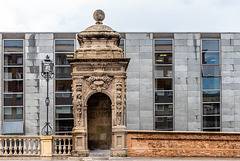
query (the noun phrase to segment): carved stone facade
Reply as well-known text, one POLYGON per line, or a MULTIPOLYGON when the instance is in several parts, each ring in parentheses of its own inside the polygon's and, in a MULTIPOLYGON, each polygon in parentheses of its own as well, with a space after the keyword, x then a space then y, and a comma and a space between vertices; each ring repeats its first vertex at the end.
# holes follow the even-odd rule
MULTIPOLYGON (((101 11, 97 11, 94 16, 96 23, 96 25, 91 26, 79 34, 78 38, 81 48, 77 49, 73 58, 67 60, 71 63, 73 83, 72 85, 73 97, 74 123, 73 134, 73 149, 72 156, 89 156, 88 143, 88 120, 87 116, 88 106, 88 99, 96 93, 102 93, 108 96, 112 102, 111 107, 112 124, 111 128, 112 134, 112 139, 111 156, 127 156, 126 139, 126 124, 125 120, 126 112, 126 70, 130 59, 123 57, 122 49, 118 47, 120 39, 120 34, 100 22, 105 18, 95 18, 101 11)), ((104 16, 104 14, 100 14, 100 16, 104 16)))

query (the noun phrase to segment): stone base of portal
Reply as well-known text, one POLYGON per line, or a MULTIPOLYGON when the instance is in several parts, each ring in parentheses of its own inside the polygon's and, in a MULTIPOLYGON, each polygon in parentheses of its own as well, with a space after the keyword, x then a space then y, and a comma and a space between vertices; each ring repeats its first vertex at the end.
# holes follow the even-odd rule
POLYGON ((112 129, 112 141, 111 156, 114 157, 124 157, 128 155, 128 151, 126 147, 126 127, 124 126, 113 126, 112 129))
POLYGON ((127 157, 128 153, 128 149, 127 148, 119 149, 111 148, 111 152, 110 156, 113 157, 127 157))
POLYGON ((72 151, 71 154, 72 157, 88 157, 89 155, 89 150, 80 150, 78 151, 72 151))
POLYGON ((86 130, 84 129, 73 129, 73 140, 72 138, 73 144, 73 148, 71 153, 72 157, 85 157, 89 156, 89 151, 87 145, 87 139, 86 130))

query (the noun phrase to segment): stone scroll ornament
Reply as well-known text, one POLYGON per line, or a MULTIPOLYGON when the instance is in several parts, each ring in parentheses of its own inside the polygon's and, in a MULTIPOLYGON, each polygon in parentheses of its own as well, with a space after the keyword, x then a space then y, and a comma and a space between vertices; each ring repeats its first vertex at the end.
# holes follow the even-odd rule
POLYGON ((82 81, 78 81, 77 83, 76 81, 76 98, 75 102, 76 112, 77 126, 83 126, 83 124, 81 120, 82 120, 82 81))
POLYGON ((122 85, 123 87, 122 82, 121 80, 117 80, 116 85, 116 106, 117 114, 116 112, 117 120, 117 125, 123 125, 123 121, 122 110, 123 103, 122 98, 122 85))
POLYGON ((109 86, 110 85, 113 78, 107 76, 99 77, 91 76, 85 80, 87 81, 87 82, 92 90, 96 90, 100 92, 103 90, 106 90, 109 86))

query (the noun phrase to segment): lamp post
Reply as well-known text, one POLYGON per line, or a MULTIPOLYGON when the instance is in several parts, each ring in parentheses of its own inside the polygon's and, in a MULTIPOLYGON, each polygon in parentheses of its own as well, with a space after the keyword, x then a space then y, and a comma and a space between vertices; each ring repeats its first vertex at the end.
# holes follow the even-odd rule
POLYGON ((54 73, 53 70, 54 64, 51 59, 50 61, 48 54, 46 57, 47 58, 42 61, 42 69, 41 73, 42 77, 46 79, 47 83, 47 96, 45 101, 47 108, 47 121, 46 121, 44 126, 41 131, 41 134, 45 136, 53 135, 52 134, 52 127, 50 126, 50 122, 48 120, 48 109, 50 101, 49 96, 49 81, 52 77, 53 78, 54 73))

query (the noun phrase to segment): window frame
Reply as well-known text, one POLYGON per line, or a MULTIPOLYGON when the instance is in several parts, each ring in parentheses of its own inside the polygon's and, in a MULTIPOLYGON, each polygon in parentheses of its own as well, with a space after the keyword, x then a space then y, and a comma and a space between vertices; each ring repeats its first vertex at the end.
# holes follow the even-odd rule
MULTIPOLYGON (((23 123, 23 133, 20 134, 25 134, 25 128, 24 130, 25 124, 25 83, 25 44, 25 40, 23 39, 2 39, 2 57, 1 55, 2 61, 2 66, 1 64, 2 72, 2 79, 1 83, 2 87, 2 92, 1 96, 2 100, 2 110, 1 108, 2 114, 2 118, 3 122, 19 122, 19 121, 23 123), (5 81, 22 81, 23 84, 22 85, 23 91, 21 92, 5 92, 5 88, 4 83, 5 85, 5 81), (5 109, 7 108, 22 108, 22 118, 20 119, 14 118, 16 119, 5 119, 5 109), (12 52, 6 51, 6 52, 4 51, 5 47, 5 41, 10 41, 8 40, 12 41, 16 41, 14 40, 20 41, 18 40, 22 41, 22 50, 21 52, 17 51, 10 51, 12 52), (18 96, 16 95, 21 94, 22 96, 22 104, 21 106, 17 105, 10 106, 8 105, 4 105, 5 103, 5 95, 12 95, 13 98, 13 94, 14 95, 18 96), (19 68, 21 67, 23 72, 22 73, 22 79, 18 78, 12 79, 14 78, 5 78, 5 68, 19 68), (8 55, 6 54, 15 55, 21 55, 22 60, 22 64, 20 65, 16 64, 12 65, 5 65, 5 55, 8 55)), ((5 127, 2 127, 1 131, 3 134, 3 128, 5 127)), ((13 133, 11 134, 11 133, 7 135, 14 135, 13 133)))
POLYGON ((174 39, 170 38, 166 39, 165 38, 163 39, 153 39, 153 78, 153 93, 154 99, 153 103, 154 111, 154 120, 153 118, 154 124, 154 129, 157 131, 174 131, 175 127, 174 116, 175 116, 174 99, 174 73, 175 75, 173 68, 174 70, 174 39), (155 85, 156 79, 171 79, 172 81, 172 89, 170 90, 156 90, 156 83, 155 85), (167 102, 163 103, 156 103, 156 99, 155 96, 156 92, 163 92, 165 95, 165 92, 171 92, 172 96, 172 102, 170 103, 167 102), (172 115, 170 115, 156 116, 156 111, 155 106, 158 105, 172 105, 172 115), (168 118, 171 117, 172 119, 172 128, 165 129, 157 128, 156 125, 156 118, 168 118), (161 41, 171 41, 172 44, 171 51, 156 51, 155 48, 155 42, 160 40, 161 41), (167 63, 156 64, 156 54, 162 54, 171 54, 171 64, 167 63), (165 76, 165 74, 164 73, 162 77, 160 76, 156 76, 155 71, 156 67, 170 67, 172 68, 171 73, 172 71, 171 76, 165 76))
POLYGON ((221 79, 222 81, 221 72, 221 41, 220 39, 204 38, 205 39, 201 39, 201 75, 202 73, 201 80, 201 119, 201 130, 204 131, 211 131, 212 128, 212 131, 216 131, 217 130, 222 131, 222 88, 221 79), (219 78, 219 89, 203 89, 203 78, 219 78), (203 93, 205 91, 220 91, 219 101, 208 102, 204 102, 203 93), (219 64, 207 64, 203 63, 203 54, 207 52, 208 53, 218 53, 218 56, 219 64), (218 51, 214 50, 210 51, 203 51, 203 41, 206 40, 218 40, 218 51), (219 114, 217 114, 207 115, 203 113, 204 111, 204 104, 219 104, 219 114), (204 127, 204 117, 213 117, 211 116, 219 117, 219 127, 204 127), (203 66, 219 66, 219 70, 220 74, 218 75, 204 75, 203 66))
MULTIPOLYGON (((56 60, 57 62, 56 55, 57 53, 64 54, 75 54, 76 46, 76 39, 54 39, 54 56, 55 70, 60 67, 70 67, 70 65, 68 64, 58 64, 57 66, 56 60), (68 40, 73 41, 74 46, 73 47, 74 50, 71 52, 57 52, 55 51, 56 45, 56 41, 58 41, 59 40, 68 40)), ((63 135, 63 134, 67 135, 71 135, 72 131, 63 131, 57 132, 56 130, 57 126, 56 125, 56 121, 69 120, 74 120, 74 117, 72 118, 57 118, 56 115, 56 107, 69 106, 73 107, 73 105, 71 104, 61 105, 57 105, 56 102, 56 95, 59 94, 70 94, 71 97, 72 95, 72 89, 69 90, 71 91, 67 91, 57 92, 56 89, 56 81, 60 80, 72 80, 72 77, 61 78, 57 78, 55 75, 54 80, 54 118, 53 125, 54 123, 54 128, 53 130, 55 135, 63 135)), ((74 121, 73 122, 73 128, 74 126, 74 121)))

